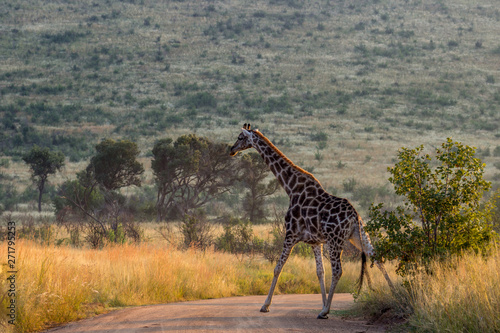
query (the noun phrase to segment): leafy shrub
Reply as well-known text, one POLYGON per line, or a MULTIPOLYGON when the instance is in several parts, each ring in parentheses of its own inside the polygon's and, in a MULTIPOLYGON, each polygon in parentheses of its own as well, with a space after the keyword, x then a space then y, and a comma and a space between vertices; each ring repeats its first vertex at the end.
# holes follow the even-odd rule
POLYGON ((66 32, 54 33, 46 33, 42 35, 42 36, 47 43, 53 43, 57 44, 70 43, 74 42, 79 39, 85 36, 90 34, 90 32, 85 33, 72 31, 64 31, 66 32))
POLYGON ((310 136, 311 141, 324 142, 328 141, 328 135, 327 133, 323 131, 318 131, 320 132, 311 133, 310 136))
POLYGON ((213 225, 208 221, 206 216, 202 211, 198 211, 191 215, 185 215, 185 216, 180 225, 179 228, 183 238, 183 244, 187 247, 196 247, 201 249, 205 249, 213 243, 213 225))
POLYGON ((181 100, 181 105, 184 105, 188 107, 195 108, 204 108, 202 107, 211 108, 216 108, 217 106, 217 100, 215 96, 208 92, 198 92, 200 93, 192 94, 188 95, 182 102, 181 100))
POLYGON ((493 156, 498 157, 500 156, 500 146, 496 146, 494 150, 493 151, 493 156))
POLYGON ((12 210, 20 201, 18 198, 18 193, 15 186, 11 184, 6 184, 0 183, 0 213, 6 210, 12 210))
POLYGON ((289 95, 285 93, 279 97, 269 97, 267 101, 264 106, 264 110, 266 113, 275 112, 281 112, 290 113, 292 110, 292 106, 289 95))
POLYGON ((358 183, 355 178, 349 178, 349 179, 343 182, 343 187, 345 192, 354 192, 355 189, 358 183))
POLYGON ((486 220, 490 208, 481 209, 480 202, 483 192, 489 189, 491 184, 483 179, 484 165, 480 160, 474 157, 475 149, 449 139, 436 152, 435 159, 438 165, 432 169, 432 156, 423 153, 423 145, 414 149, 402 148, 398 155, 398 164, 388 169, 392 176, 388 179, 394 186, 396 194, 402 196, 405 202, 404 206, 398 206, 392 211, 384 210, 383 204, 371 207, 370 212, 371 219, 365 228, 375 237, 376 259, 399 259, 398 274, 403 275, 415 272, 420 266, 428 269, 428 263, 435 258, 445 257, 450 254, 460 254, 463 250, 485 251, 494 235, 486 220))
POLYGON ((254 238, 252 225, 249 220, 242 220, 235 218, 230 218, 223 227, 224 231, 216 240, 215 243, 217 249, 236 254, 241 254, 253 252, 254 248, 253 243, 254 238))

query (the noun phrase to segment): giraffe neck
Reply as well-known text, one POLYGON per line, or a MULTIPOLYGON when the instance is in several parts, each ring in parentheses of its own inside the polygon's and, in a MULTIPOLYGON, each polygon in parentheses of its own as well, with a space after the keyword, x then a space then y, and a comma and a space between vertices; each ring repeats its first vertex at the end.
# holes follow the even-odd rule
POLYGON ((282 186, 285 190, 289 197, 297 193, 301 193, 304 188, 311 185, 322 188, 318 180, 310 173, 297 166, 291 161, 276 147, 266 138, 260 132, 256 131, 253 146, 262 157, 282 186))

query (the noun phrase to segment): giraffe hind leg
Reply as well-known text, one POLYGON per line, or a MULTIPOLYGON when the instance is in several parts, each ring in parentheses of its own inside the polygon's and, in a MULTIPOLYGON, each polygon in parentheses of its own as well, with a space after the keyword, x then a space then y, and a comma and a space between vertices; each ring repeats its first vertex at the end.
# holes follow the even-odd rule
POLYGON ((364 229, 360 231, 360 226, 358 223, 349 239, 349 240, 361 253, 362 258, 361 269, 360 275, 357 282, 358 294, 361 290, 365 276, 368 283, 369 287, 373 290, 371 283, 371 279, 369 273, 367 269, 367 256, 373 256, 374 251, 368 236, 364 233, 364 229))
MULTIPOLYGON (((359 227, 354 230, 354 231, 349 240, 353 245, 361 251, 367 253, 370 257, 374 251, 369 239, 363 245, 361 242, 362 237, 360 237, 359 227)), ((396 293, 395 288, 382 262, 376 260, 375 263, 382 273, 390 288, 394 295, 396 293)), ((361 287, 363 272, 362 270, 359 283, 360 283, 359 287, 361 287)), ((371 282, 368 274, 367 279, 369 283, 371 282)), ((364 270, 364 267, 361 269, 364 270)), ((366 263, 361 264, 364 265, 366 263)))

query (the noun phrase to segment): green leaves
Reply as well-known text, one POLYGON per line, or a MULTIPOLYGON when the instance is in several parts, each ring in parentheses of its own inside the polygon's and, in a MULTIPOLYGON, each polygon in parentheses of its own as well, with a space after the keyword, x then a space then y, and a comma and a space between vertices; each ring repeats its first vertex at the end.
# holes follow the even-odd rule
POLYGON ((92 158, 90 163, 87 168, 87 172, 94 177, 96 181, 106 189, 110 191, 133 185, 140 186, 141 182, 140 176, 144 173, 144 169, 141 163, 136 160, 140 152, 136 143, 128 140, 123 140, 115 141, 110 139, 106 139, 99 143, 96 147, 97 154, 92 158))
POLYGON ((404 205, 396 207, 394 211, 385 211, 382 204, 370 208, 371 221, 367 224, 367 230, 373 234, 377 240, 375 244, 378 259, 399 259, 398 273, 402 275, 408 274, 421 266, 425 266, 429 259, 451 253, 459 253, 463 250, 470 249, 480 251, 485 249, 493 235, 491 227, 487 222, 487 210, 481 210, 479 204, 484 192, 490 189, 491 184, 483 179, 484 165, 475 155, 475 148, 463 145, 449 138, 436 150, 434 158, 425 153, 422 145, 413 149, 403 148, 398 152, 398 162, 387 170, 392 174, 389 180, 394 186, 396 194, 403 196, 404 205))
POLYGON ((156 143, 152 151, 153 155, 152 168, 158 190, 157 209, 158 214, 157 219, 162 221, 168 212, 175 208, 183 214, 187 214, 194 209, 199 208, 213 198, 227 191, 236 179, 235 175, 236 171, 233 165, 233 160, 229 155, 229 147, 225 144, 213 142, 205 138, 191 134, 181 136, 174 142, 168 138, 160 140, 156 143))
POLYGON ((30 151, 23 156, 23 161, 28 164, 31 170, 32 178, 37 187, 39 192, 38 205, 38 211, 41 212, 41 204, 43 191, 49 175, 54 174, 64 166, 64 155, 60 152, 53 152, 48 149, 50 148, 42 148, 35 145, 30 151))
POLYGON ((38 183, 42 179, 46 179, 50 174, 54 174, 61 169, 64 165, 64 155, 60 152, 53 152, 48 148, 44 148, 34 145, 32 149, 22 157, 23 161, 28 164, 32 172, 32 178, 38 183))

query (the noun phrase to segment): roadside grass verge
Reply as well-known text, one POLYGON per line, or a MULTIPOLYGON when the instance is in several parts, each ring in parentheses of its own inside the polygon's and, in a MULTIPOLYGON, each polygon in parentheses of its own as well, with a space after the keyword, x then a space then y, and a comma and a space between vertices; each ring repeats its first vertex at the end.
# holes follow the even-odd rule
POLYGON ((434 262, 431 267, 432 274, 419 274, 404 284, 400 278, 397 284, 397 295, 392 294, 387 286, 376 287, 374 291, 367 291, 358 298, 357 307, 364 313, 372 318, 391 317, 391 321, 400 320, 405 322, 408 330, 420 332, 500 332, 500 290, 498 286, 500 282, 500 250, 496 249, 490 256, 483 256, 471 253, 463 256, 451 258, 445 262, 434 262))
MULTIPOLYGON (((108 246, 101 250, 78 249, 67 246, 44 246, 28 240, 19 240, 16 245, 16 266, 18 270, 16 281, 16 326, 14 332, 31 332, 105 312, 110 308, 245 295, 266 295, 273 275, 274 265, 258 258, 249 259, 210 250, 202 251, 193 248, 183 251, 157 244, 127 244, 119 246, 108 246)), ((292 256, 282 272, 276 293, 320 293, 314 259, 292 256)), ((344 275, 337 288, 337 292, 351 292, 355 288, 354 283, 359 274, 360 262, 345 262, 344 275)), ((6 322, 8 297, 1 298, 0 323, 10 330, 11 326, 6 322)), ((8 289, 7 265, 1 267, 0 293, 5 296, 8 289)), ((0 243, 0 257, 7 258, 7 243, 0 243)), ((325 263, 326 281, 329 286, 330 266, 325 263)))

